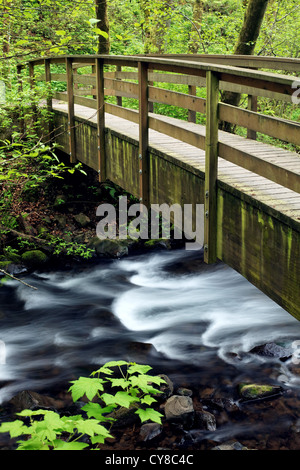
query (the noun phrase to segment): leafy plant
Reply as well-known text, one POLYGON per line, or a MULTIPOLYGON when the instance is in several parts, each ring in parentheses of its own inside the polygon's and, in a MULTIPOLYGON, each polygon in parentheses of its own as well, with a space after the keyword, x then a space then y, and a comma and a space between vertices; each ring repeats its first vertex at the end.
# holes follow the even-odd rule
POLYGON ((113 437, 110 432, 112 425, 116 419, 113 412, 122 407, 126 408, 135 407, 135 412, 139 417, 141 422, 150 421, 160 423, 162 415, 151 406, 157 400, 152 396, 161 393, 155 386, 166 382, 161 377, 148 375, 151 366, 143 365, 122 361, 109 361, 97 370, 91 373, 90 377, 81 377, 71 382, 70 391, 74 402, 85 396, 89 401, 81 408, 83 413, 72 416, 61 416, 52 410, 24 410, 16 414, 22 419, 1 423, 0 432, 10 434, 11 438, 24 437, 18 443, 17 450, 77 450, 97 448, 98 444, 103 444, 106 438, 113 437), (114 367, 119 371, 119 377, 114 377, 114 367), (112 392, 116 389, 116 393, 112 392))

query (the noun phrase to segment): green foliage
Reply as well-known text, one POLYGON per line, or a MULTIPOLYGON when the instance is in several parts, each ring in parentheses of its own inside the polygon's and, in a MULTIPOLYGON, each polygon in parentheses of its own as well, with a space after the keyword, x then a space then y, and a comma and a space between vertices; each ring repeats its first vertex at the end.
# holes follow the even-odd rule
POLYGON ((84 397, 90 401, 81 407, 82 413, 74 416, 62 416, 52 410, 24 410, 16 414, 22 419, 1 423, 0 432, 10 434, 11 438, 24 437, 18 441, 18 450, 73 450, 94 449, 99 444, 104 443, 106 438, 111 438, 110 429, 115 420, 114 411, 120 408, 137 407, 135 412, 139 417, 141 422, 150 421, 160 423, 162 415, 151 406, 157 400, 152 396, 161 393, 155 386, 166 382, 161 377, 148 375, 152 367, 129 362, 121 361, 109 361, 88 377, 81 377, 71 382, 70 391, 74 402, 84 397), (113 377, 116 369, 122 377, 113 377))

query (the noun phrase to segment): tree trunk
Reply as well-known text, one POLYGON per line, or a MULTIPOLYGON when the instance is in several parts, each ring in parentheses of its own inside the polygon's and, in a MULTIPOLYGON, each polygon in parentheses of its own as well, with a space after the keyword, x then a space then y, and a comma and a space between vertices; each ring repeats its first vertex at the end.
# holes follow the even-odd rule
POLYGON ((141 0, 141 5, 144 15, 144 32, 145 36, 144 45, 144 50, 145 54, 152 53, 156 53, 163 54, 165 51, 165 32, 169 25, 171 17, 172 0, 158 0, 154 1, 146 0, 141 0))
MULTIPOLYGON (((244 20, 234 52, 235 55, 251 55, 253 54, 260 31, 265 12, 268 5, 269 0, 248 0, 248 5, 245 13, 244 20)), ((236 106, 238 106, 242 95, 231 92, 224 92, 222 98, 222 102, 236 106)), ((231 124, 225 122, 221 124, 220 128, 227 131, 231 131, 231 124)))
POLYGON ((96 17, 99 21, 96 26, 108 35, 107 38, 99 34, 98 47, 98 54, 109 54, 110 50, 109 33, 109 25, 107 7, 107 0, 95 0, 95 5, 96 17))
POLYGON ((203 11, 203 1, 201 0, 194 0, 193 11, 193 24, 189 42, 188 47, 188 49, 189 53, 193 54, 197 54, 201 44, 200 32, 201 30, 203 11))

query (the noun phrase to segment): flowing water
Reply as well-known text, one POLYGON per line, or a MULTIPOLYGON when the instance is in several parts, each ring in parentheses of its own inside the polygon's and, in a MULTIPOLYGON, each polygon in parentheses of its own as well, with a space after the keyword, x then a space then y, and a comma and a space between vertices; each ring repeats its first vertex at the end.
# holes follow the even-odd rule
MULTIPOLYGON (((199 261, 199 253, 177 250, 141 255, 58 272, 35 273, 22 279, 38 288, 34 290, 16 281, 9 281, 0 288, 0 386, 0 403, 4 403, 20 390, 33 390, 42 393, 57 387, 63 387, 79 375, 87 375, 108 360, 119 359, 143 361, 143 353, 156 373, 166 373, 176 382, 201 388, 212 387, 226 393, 242 381, 279 384, 300 397, 300 382, 297 375, 292 373, 291 360, 284 362, 276 358, 265 358, 249 352, 253 347, 270 342, 290 346, 300 339, 300 323, 259 291, 233 270, 222 264, 208 266, 199 261)), ((227 425, 218 431, 220 438, 225 434, 239 435, 241 423, 237 424, 235 430, 227 425)))

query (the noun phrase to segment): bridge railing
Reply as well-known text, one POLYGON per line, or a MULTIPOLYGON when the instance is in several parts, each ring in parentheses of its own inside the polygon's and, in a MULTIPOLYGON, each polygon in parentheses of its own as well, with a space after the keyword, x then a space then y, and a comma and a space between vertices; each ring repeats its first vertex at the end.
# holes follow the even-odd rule
MULTIPOLYGON (((105 126, 105 112, 124 118, 139 125, 139 153, 140 199, 145 205, 149 205, 149 160, 148 156, 149 136, 149 128, 205 150, 206 155, 205 174, 205 259, 209 263, 216 259, 216 229, 218 157, 222 158, 295 191, 300 193, 300 177, 277 164, 275 158, 273 162, 257 158, 245 150, 238 150, 228 143, 219 141, 219 121, 224 121, 246 128, 248 137, 255 138, 256 131, 300 147, 300 126, 298 122, 258 113, 255 104, 258 96, 279 100, 290 103, 294 102, 300 80, 293 76, 257 70, 263 68, 299 71, 300 61, 285 59, 271 62, 264 58, 249 63, 249 58, 238 57, 234 59, 239 66, 230 66, 225 63, 232 59, 217 56, 213 59, 202 57, 191 61, 185 56, 171 56, 162 58, 153 56, 70 56, 29 60, 29 76, 33 87, 35 80, 66 82, 66 92, 55 92, 53 97, 68 103, 68 127, 71 161, 76 162, 75 127, 75 103, 97 110, 98 162, 100 182, 106 179, 104 130, 105 126), (158 115, 153 113, 153 103, 162 103, 188 109, 188 121, 195 122, 196 112, 205 115, 206 132, 202 135, 195 127, 160 119, 158 115), (249 99, 250 109, 239 108, 221 102, 220 91, 229 91, 248 95, 249 99), (153 85, 162 83, 188 85, 188 93, 182 93, 153 85), (130 109, 121 105, 124 97, 136 100, 138 109, 130 109), (202 98, 196 95, 196 87, 206 87, 206 97, 202 98), (63 65, 63 73, 52 73, 51 68, 54 64, 63 65), (34 67, 40 65, 44 66, 44 74, 35 77, 34 67), (106 101, 106 96, 116 96, 117 103, 113 104, 106 101), (84 66, 84 74, 77 73, 84 66), (90 66, 90 73, 85 72, 90 66)), ((48 99, 47 105, 51 110, 52 102, 48 99)))

